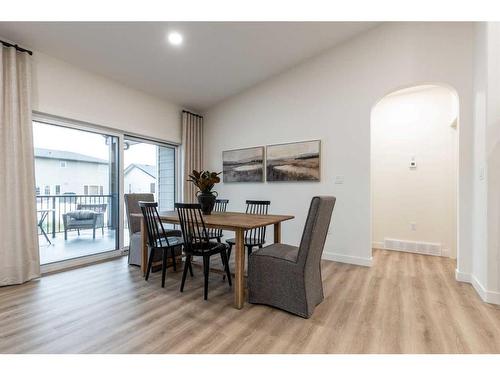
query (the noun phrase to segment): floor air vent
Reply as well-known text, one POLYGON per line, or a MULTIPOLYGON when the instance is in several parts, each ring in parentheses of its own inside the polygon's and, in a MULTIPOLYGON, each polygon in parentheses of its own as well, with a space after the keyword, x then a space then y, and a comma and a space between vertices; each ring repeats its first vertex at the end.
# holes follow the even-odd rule
POLYGON ((385 238, 384 241, 384 248, 388 250, 394 250, 408 252, 423 254, 440 256, 442 252, 442 248, 440 243, 419 242, 385 238))

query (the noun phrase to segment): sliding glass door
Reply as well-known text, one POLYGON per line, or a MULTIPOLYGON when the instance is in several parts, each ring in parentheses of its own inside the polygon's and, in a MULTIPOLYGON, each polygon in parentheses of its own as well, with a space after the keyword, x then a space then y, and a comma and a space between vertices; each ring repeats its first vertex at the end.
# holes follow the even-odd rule
MULTIPOLYGON (((125 136, 124 143, 124 169, 123 173, 124 183, 124 193, 151 193, 154 200, 158 202, 160 211, 169 210, 174 210, 175 194, 175 147, 161 143, 143 139, 125 136)), ((128 246, 129 240, 129 231, 127 219, 125 216, 124 246, 128 246)))
POLYGON ((75 127, 67 127, 43 122, 33 121, 34 139, 36 194, 41 265, 119 249, 119 174, 118 163, 119 159, 118 136, 75 127))

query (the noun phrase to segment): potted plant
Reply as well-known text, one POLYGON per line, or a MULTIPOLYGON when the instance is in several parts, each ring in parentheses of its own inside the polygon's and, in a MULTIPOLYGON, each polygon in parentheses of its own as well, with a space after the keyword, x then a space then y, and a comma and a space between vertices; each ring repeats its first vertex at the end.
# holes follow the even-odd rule
POLYGON ((202 211, 206 215, 210 215, 214 207, 217 194, 217 192, 212 190, 216 183, 220 183, 220 179, 219 175, 223 172, 216 173, 218 172, 203 171, 205 170, 199 171, 193 170, 189 177, 188 181, 192 182, 198 189, 196 195, 202 211))

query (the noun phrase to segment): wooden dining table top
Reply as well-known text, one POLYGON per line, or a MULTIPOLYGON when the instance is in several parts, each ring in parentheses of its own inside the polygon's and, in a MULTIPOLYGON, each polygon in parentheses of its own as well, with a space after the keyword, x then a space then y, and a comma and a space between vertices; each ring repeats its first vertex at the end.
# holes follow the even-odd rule
MULTIPOLYGON (((291 215, 260 215, 237 212, 212 212, 211 215, 203 215, 203 219, 207 227, 230 230, 241 229, 247 230, 279 223, 284 221, 293 219, 295 217, 291 215)), ((165 222, 177 224, 179 223, 179 219, 177 211, 160 211, 159 214, 161 220, 165 222)), ((142 217, 142 214, 134 214, 131 216, 142 217)))

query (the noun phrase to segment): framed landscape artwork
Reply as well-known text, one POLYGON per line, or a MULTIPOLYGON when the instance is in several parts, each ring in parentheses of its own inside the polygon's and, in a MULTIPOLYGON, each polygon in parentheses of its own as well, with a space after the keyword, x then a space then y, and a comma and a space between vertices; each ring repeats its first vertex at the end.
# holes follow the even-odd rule
POLYGON ((266 162, 267 168, 267 181, 320 181, 320 140, 309 141, 274 145, 267 146, 266 152, 267 158, 266 162))
POLYGON ((255 147, 249 148, 235 150, 223 151, 223 182, 263 182, 264 178, 264 147, 255 147))

